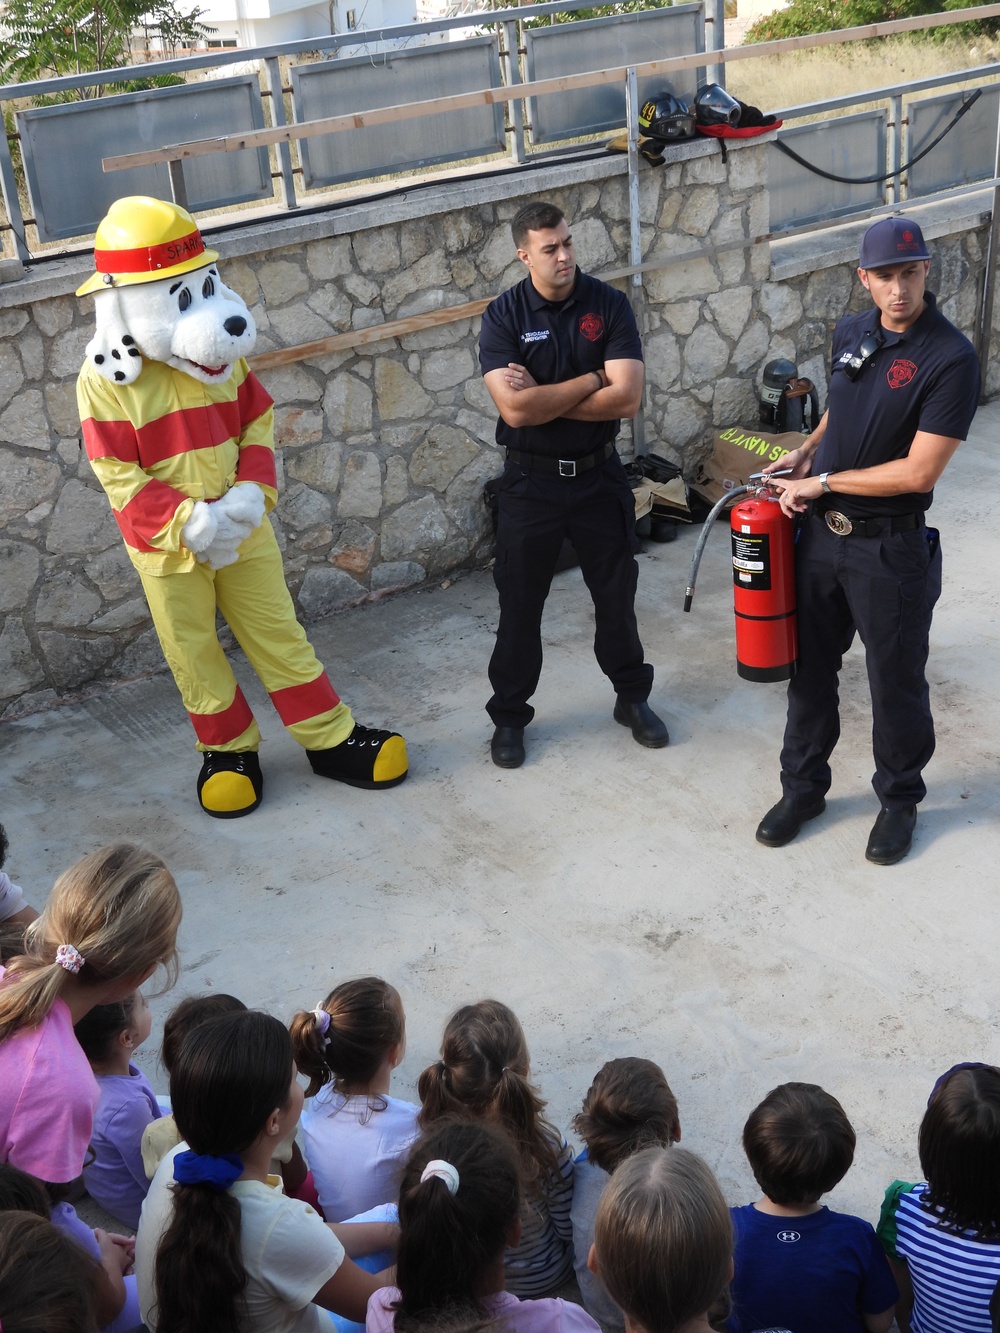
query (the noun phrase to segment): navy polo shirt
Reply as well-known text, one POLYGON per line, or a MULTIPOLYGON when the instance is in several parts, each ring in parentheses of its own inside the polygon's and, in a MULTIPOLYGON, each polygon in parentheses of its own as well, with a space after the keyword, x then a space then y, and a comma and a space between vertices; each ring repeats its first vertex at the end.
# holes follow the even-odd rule
MULTIPOLYGON (((603 367, 607 360, 643 360, 638 330, 626 295, 579 270, 571 295, 560 302, 549 302, 536 290, 529 276, 490 303, 483 315, 479 350, 481 369, 484 374, 513 362, 525 366, 538 384, 557 384, 603 367)), ((590 454, 618 435, 619 420, 592 422, 558 418, 541 425, 512 428, 500 416, 495 437, 500 446, 521 452, 570 459, 590 454)))
MULTIPOLYGON (((883 330, 884 344, 866 361, 852 382, 843 371, 844 362, 857 351, 865 336, 882 328, 878 309, 842 318, 834 330, 828 425, 812 464, 812 474, 870 467, 907 456, 916 431, 965 440, 977 408, 980 389, 979 362, 974 348, 967 338, 938 311, 934 294, 925 291, 926 310, 904 334, 883 330)), ((928 509, 934 492, 888 496, 835 495, 831 506, 853 517, 916 513, 928 509)))

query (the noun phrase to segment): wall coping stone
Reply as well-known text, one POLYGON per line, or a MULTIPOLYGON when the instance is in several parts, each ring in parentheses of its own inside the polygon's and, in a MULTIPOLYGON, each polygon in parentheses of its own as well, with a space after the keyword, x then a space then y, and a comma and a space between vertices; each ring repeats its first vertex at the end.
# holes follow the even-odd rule
MULTIPOLYGON (((627 154, 609 153, 599 158, 542 159, 542 164, 502 166, 485 178, 456 174, 427 186, 420 177, 406 179, 389 194, 350 203, 307 205, 308 211, 271 215, 247 225, 225 226, 209 220, 204 229, 212 247, 220 250, 222 263, 250 254, 383 227, 390 224, 427 218, 485 204, 510 201, 510 177, 523 176, 525 196, 627 175, 627 154)), ((94 271, 90 249, 30 266, 21 280, 0 284, 0 311, 71 293, 94 271)), ((665 166, 649 168, 655 171, 719 153, 718 140, 703 137, 668 146, 665 166)), ((773 133, 744 140, 726 140, 728 153, 755 146, 774 137, 773 133)))
MULTIPOLYGON (((775 238, 770 241, 771 281, 780 282, 844 263, 856 268, 861 238, 872 220, 862 219, 785 239, 775 238)), ((918 222, 927 241, 970 231, 989 222, 992 190, 984 189, 958 198, 930 202, 902 201, 898 211, 918 222)))

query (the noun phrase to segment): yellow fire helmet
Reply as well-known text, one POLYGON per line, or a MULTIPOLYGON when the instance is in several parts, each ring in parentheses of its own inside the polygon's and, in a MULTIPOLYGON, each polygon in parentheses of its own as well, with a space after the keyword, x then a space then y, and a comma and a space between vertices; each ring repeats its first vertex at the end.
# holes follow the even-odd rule
POLYGON ((131 196, 116 200, 98 227, 95 238, 95 272, 75 293, 80 296, 118 285, 131 285, 160 280, 207 266, 218 259, 218 253, 205 247, 200 231, 191 214, 177 204, 146 196, 131 196))

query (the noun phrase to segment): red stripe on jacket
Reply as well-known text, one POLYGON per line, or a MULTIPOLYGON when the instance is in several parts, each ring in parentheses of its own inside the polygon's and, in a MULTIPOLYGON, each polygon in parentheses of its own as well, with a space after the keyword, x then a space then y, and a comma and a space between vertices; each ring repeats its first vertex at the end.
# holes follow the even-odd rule
POLYGON ((232 705, 220 712, 212 714, 203 714, 189 713, 199 742, 210 747, 229 743, 238 738, 253 722, 252 711, 238 684, 232 705))
POLYGON ((150 479, 122 510, 113 511, 126 543, 135 550, 149 552, 159 550, 148 541, 169 524, 181 503, 187 498, 179 491, 156 479, 150 479))
POLYGON ((264 414, 273 404, 274 400, 268 393, 253 372, 249 372, 239 388, 237 394, 241 419, 245 426, 264 414))
POLYGON ((167 414, 137 429, 140 465, 147 469, 172 457, 204 448, 218 447, 232 440, 237 442, 243 430, 238 403, 234 401, 213 403, 178 410, 167 414))
POLYGON ((341 702, 325 671, 313 681, 305 684, 291 686, 270 692, 270 697, 282 722, 286 727, 315 717, 336 707, 341 702))
POLYGON ((139 463, 139 449, 135 429, 129 421, 98 421, 93 418, 88 418, 82 422, 83 438, 88 458, 92 460, 103 457, 111 457, 124 462, 139 463))
POLYGON ((264 445, 248 445, 241 448, 237 469, 237 480, 241 482, 256 482, 277 489, 277 483, 275 459, 273 450, 264 445))

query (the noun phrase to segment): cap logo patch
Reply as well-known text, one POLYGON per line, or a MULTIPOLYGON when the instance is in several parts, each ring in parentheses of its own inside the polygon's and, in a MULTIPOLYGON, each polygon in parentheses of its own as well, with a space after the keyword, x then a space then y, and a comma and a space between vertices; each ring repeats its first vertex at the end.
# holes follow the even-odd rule
POLYGON ((604 324, 603 319, 600 315, 589 313, 580 318, 579 324, 580 332, 588 341, 595 342, 601 337, 604 331, 604 324))
POLYGON ((903 359, 896 359, 887 370, 886 375, 890 389, 897 389, 903 387, 911 381, 917 370, 916 365, 911 361, 903 359))

